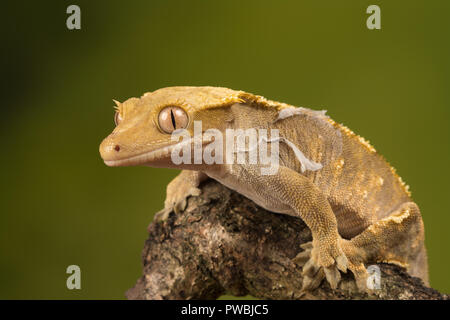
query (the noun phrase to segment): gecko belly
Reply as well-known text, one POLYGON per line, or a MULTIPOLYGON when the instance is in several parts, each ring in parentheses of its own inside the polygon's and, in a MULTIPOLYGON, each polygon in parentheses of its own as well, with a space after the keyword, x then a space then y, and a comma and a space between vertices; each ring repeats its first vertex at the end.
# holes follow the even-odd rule
MULTIPOLYGON (((256 203, 259 206, 269 211, 296 216, 294 210, 289 206, 283 203, 277 198, 273 197, 266 189, 255 189, 255 184, 246 183, 242 181, 251 181, 246 179, 240 180, 236 179, 233 174, 220 174, 208 172, 205 172, 209 177, 219 182, 228 188, 235 191, 256 203)), ((245 174, 245 172, 240 172, 241 174, 245 174)))

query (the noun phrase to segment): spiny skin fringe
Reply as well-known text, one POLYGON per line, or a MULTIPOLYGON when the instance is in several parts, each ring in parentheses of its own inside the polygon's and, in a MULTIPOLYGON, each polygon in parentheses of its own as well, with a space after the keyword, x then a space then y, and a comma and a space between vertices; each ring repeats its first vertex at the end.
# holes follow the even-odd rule
POLYGON ((375 153, 385 161, 388 165, 392 173, 398 180, 403 189, 408 196, 411 197, 411 193, 409 187, 397 173, 395 168, 385 159, 383 155, 379 154, 376 150, 370 143, 369 141, 353 132, 353 131, 344 125, 336 122, 330 118, 326 119, 335 127, 341 130, 347 136, 353 139, 356 139, 358 143, 367 149, 370 153, 375 153))

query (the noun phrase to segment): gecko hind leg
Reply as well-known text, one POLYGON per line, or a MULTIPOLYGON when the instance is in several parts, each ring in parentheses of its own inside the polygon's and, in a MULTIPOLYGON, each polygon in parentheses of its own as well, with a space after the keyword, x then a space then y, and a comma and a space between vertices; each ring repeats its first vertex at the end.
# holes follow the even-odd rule
MULTIPOLYGON (((409 273, 422 279, 428 285, 428 271, 425 248, 423 243, 424 237, 424 228, 419 209, 415 203, 409 202, 403 204, 388 216, 375 222, 360 234, 349 240, 339 238, 340 246, 348 260, 348 269, 353 273, 357 285, 360 290, 366 291, 368 274, 365 265, 371 263, 384 262, 399 265, 406 268, 409 273)), ((317 258, 311 241, 301 246, 305 250, 301 252, 293 259, 296 263, 303 266, 303 290, 312 290, 319 286, 322 280, 326 277, 330 284, 335 284, 340 281, 340 275, 335 268, 319 268, 315 262, 317 258)))
POLYGON ((370 263, 383 262, 394 264, 404 267, 410 275, 421 278, 428 286, 428 266, 425 246, 424 243, 424 224, 418 206, 413 202, 407 202, 402 204, 388 216, 375 222, 360 234, 351 239, 351 244, 355 247, 361 249, 365 254, 365 260, 370 263))

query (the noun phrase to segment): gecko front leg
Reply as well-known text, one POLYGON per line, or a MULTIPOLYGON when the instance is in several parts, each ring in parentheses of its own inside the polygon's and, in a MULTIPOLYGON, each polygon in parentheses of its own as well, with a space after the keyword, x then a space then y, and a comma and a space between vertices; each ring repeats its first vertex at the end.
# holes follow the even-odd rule
POLYGON ((155 214, 155 221, 161 221, 166 220, 170 212, 174 211, 176 213, 186 208, 187 203, 186 201, 189 196, 196 196, 201 194, 201 190, 197 187, 201 184, 200 183, 208 178, 205 174, 199 171, 183 170, 180 174, 171 181, 167 186, 166 193, 166 197, 164 205, 164 209, 155 214))

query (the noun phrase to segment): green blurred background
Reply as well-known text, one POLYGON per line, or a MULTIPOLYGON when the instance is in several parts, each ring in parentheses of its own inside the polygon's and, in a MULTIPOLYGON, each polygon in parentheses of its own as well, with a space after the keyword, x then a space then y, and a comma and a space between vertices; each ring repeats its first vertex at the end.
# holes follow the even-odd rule
POLYGON ((162 87, 178 85, 201 85, 222 86, 243 90, 295 105, 328 110, 329 115, 368 139, 391 163, 410 186, 415 200, 421 208, 425 224, 432 287, 450 293, 450 277, 448 273, 450 233, 449 170, 450 60, 450 1, 359 1, 199 1, 74 1, 11 1, 2 5, 2 43, 3 113, 1 117, 2 167, 0 230, 0 299, 97 298, 124 298, 124 292, 133 285, 141 273, 141 252, 153 214, 162 208, 166 184, 178 173, 173 170, 145 168, 109 168, 104 165, 98 153, 98 144, 113 128, 113 98, 121 101, 162 87), (66 7, 74 3, 81 7, 82 30, 69 32, 66 27, 66 7), (72 264, 80 265, 82 273, 82 289, 70 291, 66 287, 66 267, 72 264), (382 30, 366 29, 366 9, 371 3, 381 6, 382 30))

